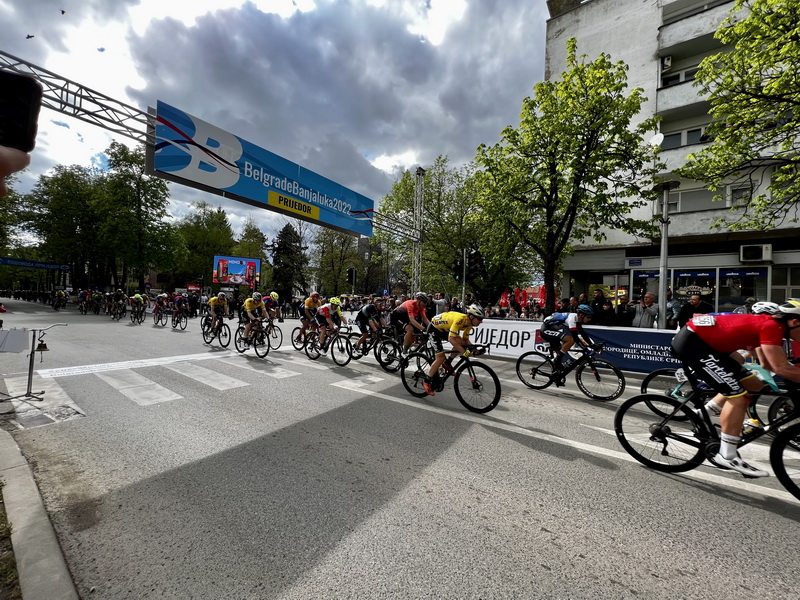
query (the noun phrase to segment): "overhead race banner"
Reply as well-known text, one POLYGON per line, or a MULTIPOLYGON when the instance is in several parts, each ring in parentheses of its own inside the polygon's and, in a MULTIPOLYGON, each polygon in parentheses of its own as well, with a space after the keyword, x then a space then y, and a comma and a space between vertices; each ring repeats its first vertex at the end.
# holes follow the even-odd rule
POLYGON ((347 233, 371 236, 374 201, 335 182, 165 103, 158 100, 156 111, 155 147, 148 146, 148 162, 156 175, 174 182, 204 190, 313 223, 330 227, 347 233))

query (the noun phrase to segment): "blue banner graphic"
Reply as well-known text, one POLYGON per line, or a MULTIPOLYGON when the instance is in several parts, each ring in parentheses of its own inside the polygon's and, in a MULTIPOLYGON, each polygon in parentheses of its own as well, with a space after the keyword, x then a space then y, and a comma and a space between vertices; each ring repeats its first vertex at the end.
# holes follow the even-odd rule
POLYGON ((371 236, 374 202, 368 198, 290 161, 158 100, 155 132, 154 169, 171 180, 209 191, 263 208, 350 233, 371 236))
POLYGON ((6 257, 0 257, 0 264, 5 265, 28 268, 39 269, 61 270, 66 271, 71 269, 70 265, 66 264, 43 262, 28 260, 6 257))

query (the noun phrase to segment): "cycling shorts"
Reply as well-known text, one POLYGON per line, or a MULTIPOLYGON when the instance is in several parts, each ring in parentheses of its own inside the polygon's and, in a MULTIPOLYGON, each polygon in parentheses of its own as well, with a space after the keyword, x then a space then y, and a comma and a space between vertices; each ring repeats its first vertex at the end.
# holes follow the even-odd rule
POLYGON ((441 331, 431 323, 427 327, 425 331, 429 336, 429 341, 434 347, 436 353, 444 353, 443 342, 447 340, 449 336, 449 331, 441 331))
POLYGON ((569 327, 567 326, 565 322, 555 322, 542 325, 540 332, 543 339, 547 340, 553 349, 559 349, 565 337, 571 334, 569 327))
POLYGON ((755 372, 747 369, 728 354, 714 350, 704 341, 687 327, 683 327, 673 339, 672 348, 677 357, 694 370, 698 378, 705 382, 715 391, 727 397, 739 396, 749 393, 740 382, 750 377, 756 377, 755 372))
MULTIPOLYGON (((327 326, 328 324, 327 318, 321 314, 315 314, 315 318, 318 324, 323 327, 327 326)), ((332 314, 331 319, 336 326, 338 326, 340 322, 340 318, 337 312, 332 314)))
POLYGON ((210 306, 210 307, 215 315, 224 315, 225 307, 225 305, 213 305, 215 306, 210 306))

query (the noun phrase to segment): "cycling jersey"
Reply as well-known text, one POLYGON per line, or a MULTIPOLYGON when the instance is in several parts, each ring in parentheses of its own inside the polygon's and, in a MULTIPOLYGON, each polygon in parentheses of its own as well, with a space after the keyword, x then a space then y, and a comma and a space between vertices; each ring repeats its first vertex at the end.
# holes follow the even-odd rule
POLYGON ((786 333, 786 327, 769 315, 696 315, 688 322, 686 327, 700 338, 714 350, 729 354, 740 349, 750 350, 756 347, 764 345, 773 345, 782 346, 786 333))
POLYGON ((564 327, 571 329, 577 329, 578 324, 577 321, 577 313, 556 313, 546 318, 543 323, 543 326, 550 329, 556 329, 564 327))
POLYGON ((208 301, 209 306, 216 307, 223 307, 227 305, 227 299, 222 299, 217 296, 211 297, 208 301))
POLYGON ((340 314, 340 310, 338 307, 334 308, 334 304, 328 303, 323 305, 318 308, 316 313, 317 315, 325 318, 332 317, 340 314))
POLYGON ((251 312, 263 309, 265 308, 263 300, 259 300, 257 301, 251 298, 247 298, 244 303, 244 311, 251 312))
POLYGON ((467 339, 472 329, 469 320, 468 314, 450 311, 437 315, 431 321, 431 326, 442 333, 446 332, 450 335, 454 336, 458 336, 463 329, 463 337, 467 339))
POLYGON ((356 320, 368 321, 370 320, 379 321, 381 318, 381 313, 378 309, 374 304, 368 304, 360 309, 356 317, 356 320))
POLYGON ((414 299, 403 302, 399 307, 396 308, 394 312, 402 314, 404 313, 411 317, 418 319, 422 315, 424 315, 424 309, 419 307, 418 301, 414 299))
POLYGON ((262 300, 264 304, 267 309, 274 309, 278 308, 278 302, 274 300, 270 297, 266 297, 266 298, 262 300))

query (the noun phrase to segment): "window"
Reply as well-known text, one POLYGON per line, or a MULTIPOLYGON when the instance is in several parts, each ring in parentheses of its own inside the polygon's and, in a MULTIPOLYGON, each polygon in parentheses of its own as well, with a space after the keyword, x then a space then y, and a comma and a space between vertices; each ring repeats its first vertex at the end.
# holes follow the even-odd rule
POLYGON ((671 70, 661 75, 661 87, 670 87, 681 83, 693 81, 699 69, 697 65, 687 67, 681 70, 671 70))
POLYGON ((677 148, 681 146, 682 133, 675 133, 671 134, 666 134, 663 141, 661 145, 662 150, 677 148))
POLYGON ((705 134, 705 126, 702 126, 670 133, 665 133, 665 138, 661 145, 662 150, 672 149, 687 145, 703 143, 710 141, 705 134))
POLYGON ((686 145, 696 144, 701 142, 701 138, 703 134, 703 128, 697 128, 695 129, 691 129, 686 132, 686 145))
POLYGON ((726 207, 725 202, 715 202, 713 199, 718 193, 707 189, 696 189, 694 190, 677 190, 669 193, 669 212, 672 214, 680 212, 684 213, 718 209, 726 207))

